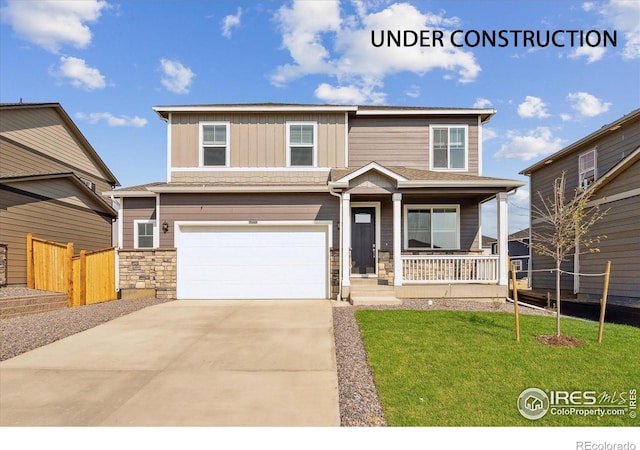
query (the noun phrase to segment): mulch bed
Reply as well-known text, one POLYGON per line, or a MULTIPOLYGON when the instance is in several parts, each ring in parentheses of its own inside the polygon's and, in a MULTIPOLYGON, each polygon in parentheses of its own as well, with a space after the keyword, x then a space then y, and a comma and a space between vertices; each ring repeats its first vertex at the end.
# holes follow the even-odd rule
POLYGON ((554 335, 541 335, 536 337, 536 340, 542 344, 560 347, 575 347, 584 345, 584 342, 579 339, 570 336, 562 335, 558 336, 554 335))

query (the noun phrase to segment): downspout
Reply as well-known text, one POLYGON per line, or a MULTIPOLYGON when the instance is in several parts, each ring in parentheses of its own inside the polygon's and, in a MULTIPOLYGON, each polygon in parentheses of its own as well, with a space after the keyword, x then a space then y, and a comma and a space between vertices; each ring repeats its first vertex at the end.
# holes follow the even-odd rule
POLYGON ((329 185, 329 193, 333 196, 339 198, 340 207, 339 218, 339 250, 339 277, 338 290, 337 301, 342 301, 342 254, 343 240, 342 225, 343 211, 342 192, 338 193, 334 192, 332 187, 329 185))

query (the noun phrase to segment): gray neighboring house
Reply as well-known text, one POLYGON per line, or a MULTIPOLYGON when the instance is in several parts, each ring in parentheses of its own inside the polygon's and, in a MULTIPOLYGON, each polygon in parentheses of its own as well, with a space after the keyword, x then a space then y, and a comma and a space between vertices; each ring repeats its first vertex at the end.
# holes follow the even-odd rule
MULTIPOLYGON (((599 244, 600 252, 576 255, 561 268, 568 271, 586 273, 603 273, 608 259, 612 262, 609 296, 611 302, 640 306, 640 108, 622 117, 522 171, 531 181, 531 204, 539 204, 538 190, 545 198, 552 193, 553 180, 566 171, 567 190, 572 193, 575 188, 593 190, 591 205, 598 205, 603 210, 609 209, 609 213, 592 227, 591 234, 608 236, 599 244)), ((578 295, 579 300, 598 301, 602 295, 603 277, 583 277, 563 275, 561 289, 571 290, 578 295)), ((555 274, 546 272, 532 272, 532 285, 534 289, 552 289, 555 284, 555 274)), ((532 270, 538 270, 553 267, 552 259, 534 254, 532 256, 532 270)), ((531 225, 534 232, 541 225, 534 220, 531 225)))

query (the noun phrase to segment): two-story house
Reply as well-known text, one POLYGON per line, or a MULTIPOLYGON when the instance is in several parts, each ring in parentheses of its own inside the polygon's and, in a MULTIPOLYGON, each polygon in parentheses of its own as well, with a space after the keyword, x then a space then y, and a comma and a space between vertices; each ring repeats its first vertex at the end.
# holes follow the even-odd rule
MULTIPOLYGON (((549 156, 520 172, 529 176, 531 181, 531 205, 541 206, 539 193, 545 198, 552 195, 553 181, 565 171, 567 196, 572 195, 575 189, 592 190, 591 205, 599 205, 600 209, 609 212, 590 229, 590 236, 607 236, 597 245, 599 252, 585 254, 579 247, 573 257, 562 266, 563 270, 573 273, 596 274, 604 272, 607 260, 612 262, 608 298, 613 303, 639 305, 640 299, 640 109, 637 109, 549 156)), ((563 275, 561 279, 561 288, 578 294, 578 300, 597 301, 601 298, 604 284, 602 277, 563 275)), ((551 259, 532 252, 532 288, 537 289, 555 289, 555 273, 542 271, 556 266, 551 259)), ((540 230, 543 225, 534 217, 531 223, 532 232, 540 230)))
POLYGON ((118 214, 101 194, 115 186, 119 186, 119 182, 59 103, 15 103, 11 104, 0 104, 0 243, 7 250, 6 261, 6 284, 26 285, 27 233, 32 233, 40 238, 64 243, 73 242, 76 249, 94 250, 112 246, 112 225, 118 214))
POLYGON ((507 192, 523 185, 522 181, 482 177, 482 127, 496 112, 492 109, 476 109, 280 104, 227 105, 158 106, 153 109, 167 124, 167 182, 120 189, 112 192, 119 202, 121 289, 145 288, 183 299, 280 298, 349 298, 353 279, 367 279, 376 284, 392 286, 397 297, 505 297, 507 293, 507 192), (482 254, 480 204, 494 198, 498 199, 499 255, 482 254))

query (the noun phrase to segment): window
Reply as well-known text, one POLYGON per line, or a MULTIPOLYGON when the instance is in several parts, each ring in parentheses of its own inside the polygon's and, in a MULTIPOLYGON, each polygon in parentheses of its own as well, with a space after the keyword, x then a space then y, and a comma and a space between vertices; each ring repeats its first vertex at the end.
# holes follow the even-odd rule
POLYGON ((457 205, 410 205, 405 207, 405 248, 414 249, 455 249, 459 248, 459 209, 457 205))
POLYGON ((431 168, 443 170, 467 170, 468 126, 433 126, 431 129, 431 168))
POLYGON ((597 174, 597 162, 596 151, 597 150, 593 149, 579 155, 579 187, 586 188, 590 185, 595 181, 597 174))
POLYGON ((155 226, 156 222, 149 220, 134 220, 134 248, 152 248, 156 247, 155 242, 155 226))
POLYGON ((517 272, 521 272, 522 270, 522 261, 520 260, 514 259, 512 260, 511 261, 511 265, 514 266, 515 266, 515 271, 517 272))
POLYGON ((92 181, 82 177, 79 177, 82 183, 87 186, 87 187, 93 191, 95 191, 95 183, 92 182, 92 181))
POLYGON ((289 122, 287 125, 287 165, 291 166, 312 167, 316 166, 317 160, 316 152, 317 132, 316 122, 289 122))
POLYGON ((229 165, 229 122, 204 122, 200 124, 200 144, 201 150, 200 165, 204 167, 214 166, 225 167, 229 165))

